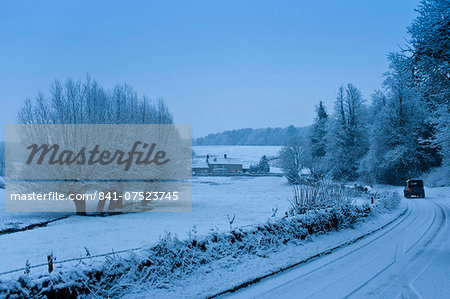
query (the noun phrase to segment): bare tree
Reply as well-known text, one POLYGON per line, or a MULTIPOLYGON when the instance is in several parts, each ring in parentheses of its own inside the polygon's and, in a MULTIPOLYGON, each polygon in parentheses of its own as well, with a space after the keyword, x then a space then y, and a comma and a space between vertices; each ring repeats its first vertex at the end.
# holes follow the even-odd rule
POLYGON ((282 148, 280 152, 281 167, 287 179, 290 184, 300 184, 301 180, 299 173, 303 166, 305 161, 305 153, 303 143, 300 137, 296 135, 290 137, 286 143, 282 148))
POLYGON ((330 126, 331 130, 328 139, 328 144, 327 153, 333 178, 343 180, 352 180, 356 179, 360 160, 364 156, 367 151, 368 143, 366 136, 366 128, 365 117, 366 113, 363 99, 359 90, 351 84, 339 89, 335 103, 335 107, 332 121, 330 126))
MULTIPOLYGON (((171 124, 174 120, 162 97, 155 102, 144 96, 140 98, 136 91, 127 84, 118 84, 110 91, 103 88, 93 79, 88 76, 84 82, 78 81, 69 78, 62 82, 56 79, 51 86, 48 97, 40 92, 34 100, 26 100, 18 115, 18 122, 22 124, 171 124)), ((83 215, 86 211, 86 205, 84 201, 74 201, 78 213, 83 215)), ((115 202, 113 207, 120 207, 122 202, 115 202)), ((104 206, 100 207, 103 211, 104 206)))

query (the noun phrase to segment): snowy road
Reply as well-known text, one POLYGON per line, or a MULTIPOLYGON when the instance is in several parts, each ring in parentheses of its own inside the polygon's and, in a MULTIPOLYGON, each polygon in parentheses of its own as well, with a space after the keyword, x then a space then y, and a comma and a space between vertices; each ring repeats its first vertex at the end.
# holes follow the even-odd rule
POLYGON ((241 298, 352 298, 394 298, 398 297, 415 298, 447 298, 450 293, 450 231, 449 227, 450 207, 450 199, 447 194, 432 194, 426 199, 412 199, 407 201, 408 207, 407 213, 387 228, 357 242, 325 256, 294 268, 281 274, 265 279, 258 283, 243 289, 230 296, 241 298))

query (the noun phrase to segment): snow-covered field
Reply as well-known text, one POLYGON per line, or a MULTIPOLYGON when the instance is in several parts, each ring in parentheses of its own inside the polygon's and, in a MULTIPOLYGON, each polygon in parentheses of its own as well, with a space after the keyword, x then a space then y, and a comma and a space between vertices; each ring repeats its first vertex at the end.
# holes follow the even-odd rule
MULTIPOLYGON (((207 153, 214 156, 220 156, 227 153, 229 157, 236 158, 244 163, 245 165, 256 164, 263 155, 270 157, 276 157, 281 147, 277 146, 194 146, 193 149, 196 155, 200 159, 206 158, 207 153)), ((59 213, 5 213, 4 200, 4 190, 0 189, 0 231, 7 229, 18 229, 35 224, 54 220, 67 215, 59 213)), ((212 178, 212 180, 194 180, 194 189, 195 187, 195 183, 199 183, 202 186, 209 184, 216 186, 221 185, 228 186, 234 182, 242 181, 246 185, 246 179, 238 180, 233 180, 230 182, 223 181, 219 178, 212 178)), ((207 191, 220 197, 220 195, 224 193, 220 189, 213 188, 213 190, 208 189, 207 191)), ((246 187, 239 186, 239 188, 246 192, 246 187)), ((203 190, 199 190, 198 194, 204 193, 203 190)), ((240 221, 236 218, 236 222, 240 221)), ((278 182, 279 180, 274 180, 278 182)))
MULTIPOLYGON (((86 256, 86 247, 91 255, 95 255, 155 244, 166 231, 177 234, 179 238, 188 237, 186 233, 195 226, 197 231, 201 234, 214 230, 225 230, 231 228, 227 215, 231 218, 235 215, 233 228, 264 222, 273 215, 272 209, 278 208, 277 217, 281 217, 290 204, 291 191, 284 177, 194 177, 193 182, 193 203, 192 212, 184 213, 137 213, 105 217, 90 217, 74 216, 48 224, 46 227, 4 235, 0 235, 0 273, 24 267, 27 259, 33 265, 45 263, 47 255, 52 252, 58 261, 86 256)), ((8 226, 13 222, 29 223, 51 219, 54 215, 37 216, 28 214, 22 215, 18 214, 10 215, 2 208, 0 215, 1 226, 8 226)), ((0 190, 0 202, 4 202, 4 190, 0 190)))

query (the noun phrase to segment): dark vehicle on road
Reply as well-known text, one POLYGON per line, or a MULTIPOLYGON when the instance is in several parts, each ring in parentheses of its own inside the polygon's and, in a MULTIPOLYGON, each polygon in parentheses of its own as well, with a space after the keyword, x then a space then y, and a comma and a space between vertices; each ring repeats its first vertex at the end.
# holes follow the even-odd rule
POLYGON ((425 194, 423 182, 422 180, 407 180, 406 182, 406 186, 404 190, 404 196, 407 198, 411 198, 411 196, 417 196, 423 198, 425 198, 425 194))

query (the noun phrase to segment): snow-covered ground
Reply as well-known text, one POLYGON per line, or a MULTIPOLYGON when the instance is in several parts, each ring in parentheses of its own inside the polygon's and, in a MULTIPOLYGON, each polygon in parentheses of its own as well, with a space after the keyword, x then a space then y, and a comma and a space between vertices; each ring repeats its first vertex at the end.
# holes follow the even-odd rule
MULTIPOLYGON (((92 255, 107 253, 150 245, 157 242, 160 236, 167 232, 177 234, 179 238, 186 238, 187 232, 195 226, 199 234, 207 233, 212 230, 226 230, 230 227, 227 215, 231 218, 235 215, 233 228, 264 222, 273 215, 272 209, 278 208, 277 217, 281 217, 290 205, 291 191, 284 177, 194 177, 193 182, 193 203, 192 212, 180 213, 136 213, 104 217, 92 217, 74 216, 48 224, 46 227, 10 234, 0 235, 0 273, 24 267, 27 258, 31 265, 45 263, 47 255, 52 252, 58 261, 86 256, 85 246, 92 255)), ((17 214, 11 215, 2 209, 0 215, 3 225, 18 221, 30 223, 34 221, 47 220, 54 216, 37 216, 23 215, 17 214)), ((0 202, 4 201, 4 190, 0 190, 0 202)))
MULTIPOLYGON (((24 267, 26 260, 32 265, 45 263, 47 255, 53 252, 58 261, 85 256, 87 248, 91 255, 102 254, 150 245, 158 241, 159 237, 168 231, 182 238, 186 237, 186 233, 195 226, 198 233, 206 233, 211 230, 224 230, 230 227, 229 218, 235 217, 232 227, 237 227, 254 224, 266 221, 273 213, 272 209, 278 209, 278 217, 288 210, 291 191, 283 177, 193 177, 193 207, 191 213, 141 213, 102 217, 86 217, 74 216, 53 222, 44 227, 22 232, 0 235, 0 273, 24 267)), ((197 156, 216 155, 226 154, 247 164, 257 163, 262 155, 276 156, 281 148, 277 146, 201 146, 193 148, 197 156)), ((4 205, 5 190, 0 189, 0 231, 23 228, 27 226, 54 220, 67 215, 59 213, 6 213, 4 205)))
MULTIPOLYGON (((50 224, 46 227, 0 236, 0 263, 2 271, 23 267, 27 258, 31 265, 45 262, 45 256, 52 251, 57 261, 86 255, 85 246, 92 255, 151 245, 158 241, 158 236, 167 231, 175 232, 182 238, 187 237, 186 232, 196 224, 198 234, 206 234, 210 229, 223 231, 229 229, 227 215, 236 215, 236 220, 232 227, 252 225, 264 222, 271 216, 274 202, 279 206, 278 218, 289 205, 290 189, 283 178, 275 177, 202 177, 193 179, 194 208, 192 213, 183 213, 171 214, 167 213, 131 214, 106 217, 80 217, 74 216, 50 224), (220 200, 213 201, 212 194, 220 200)), ((129 297, 203 297, 215 294, 250 280, 272 272, 366 233, 395 218, 403 212, 406 204, 411 212, 397 220, 409 224, 399 226, 398 233, 402 234, 411 227, 415 227, 406 241, 409 244, 423 244, 420 240, 425 234, 419 229, 431 227, 437 223, 444 223, 433 206, 435 201, 444 202, 448 201, 450 188, 429 188, 427 200, 404 200, 400 208, 391 214, 381 214, 370 218, 364 222, 355 224, 353 228, 319 235, 312 235, 306 240, 293 240, 286 244, 255 255, 227 256, 198 267, 191 273, 160 286, 142 284, 133 289, 129 297), (419 241, 414 241, 417 236, 419 241)), ((252 289, 249 296, 270 295, 275 285, 271 281, 268 288, 269 292, 252 289)), ((402 188, 377 186, 374 189, 382 188, 386 190, 400 192, 402 188)), ((46 267, 31 270, 33 274, 44 272, 46 267)), ((288 291, 296 291, 295 287, 289 287, 288 291)), ((10 278, 11 274, 0 277, 10 278)), ((245 290, 243 297, 248 297, 245 290)), ((72 265, 79 264, 75 260, 72 265)), ((384 247, 377 241, 378 246, 384 247)))
MULTIPOLYGON (((251 226, 266 222, 276 211, 275 218, 281 218, 289 207, 292 196, 291 190, 284 177, 193 177, 193 201, 192 213, 136 213, 102 217, 91 217, 73 216, 50 223, 46 226, 20 232, 0 235, 0 278, 13 277, 24 271, 3 275, 1 273, 23 268, 27 260, 32 265, 45 264, 47 255, 53 253, 57 262, 84 257, 88 254, 92 256, 124 251, 150 246, 157 243, 162 235, 168 232, 175 234, 181 239, 188 238, 187 233, 195 228, 199 236, 214 231, 226 231, 230 229, 229 219, 235 217, 232 228, 251 226)), ((192 274, 170 285, 168 289, 148 289, 152 295, 174 296, 181 293, 194 297, 200 295, 211 294, 240 283, 252 277, 256 277, 318 252, 368 231, 388 221, 400 213, 400 209, 392 214, 384 214, 358 225, 354 228, 311 238, 316 242, 290 243, 274 252, 261 257, 251 256, 249 260, 237 260, 229 257, 201 267, 192 274), (194 281, 199 279, 203 282, 195 288, 191 287, 194 281), (217 285, 216 281, 223 281, 222 285, 217 285)), ((257 147, 247 146, 239 147, 205 146, 193 148, 197 156, 216 155, 224 154, 250 164, 257 163, 262 155, 272 157, 278 154, 280 147, 257 147)), ((0 228, 19 228, 32 224, 51 220, 63 215, 59 214, 4 213, 4 190, 0 190, 0 228)), ((445 198, 450 190, 440 188, 427 190, 427 195, 445 198)), ((401 188, 396 187, 374 186, 378 189, 400 192, 401 188)), ((32 269, 33 274, 46 272, 46 266, 32 269)), ((151 294, 146 292, 133 294, 145 296, 151 294)), ((364 200, 359 199, 358 203, 363 204, 364 200)), ((77 260, 68 264, 76 264, 77 260)))

